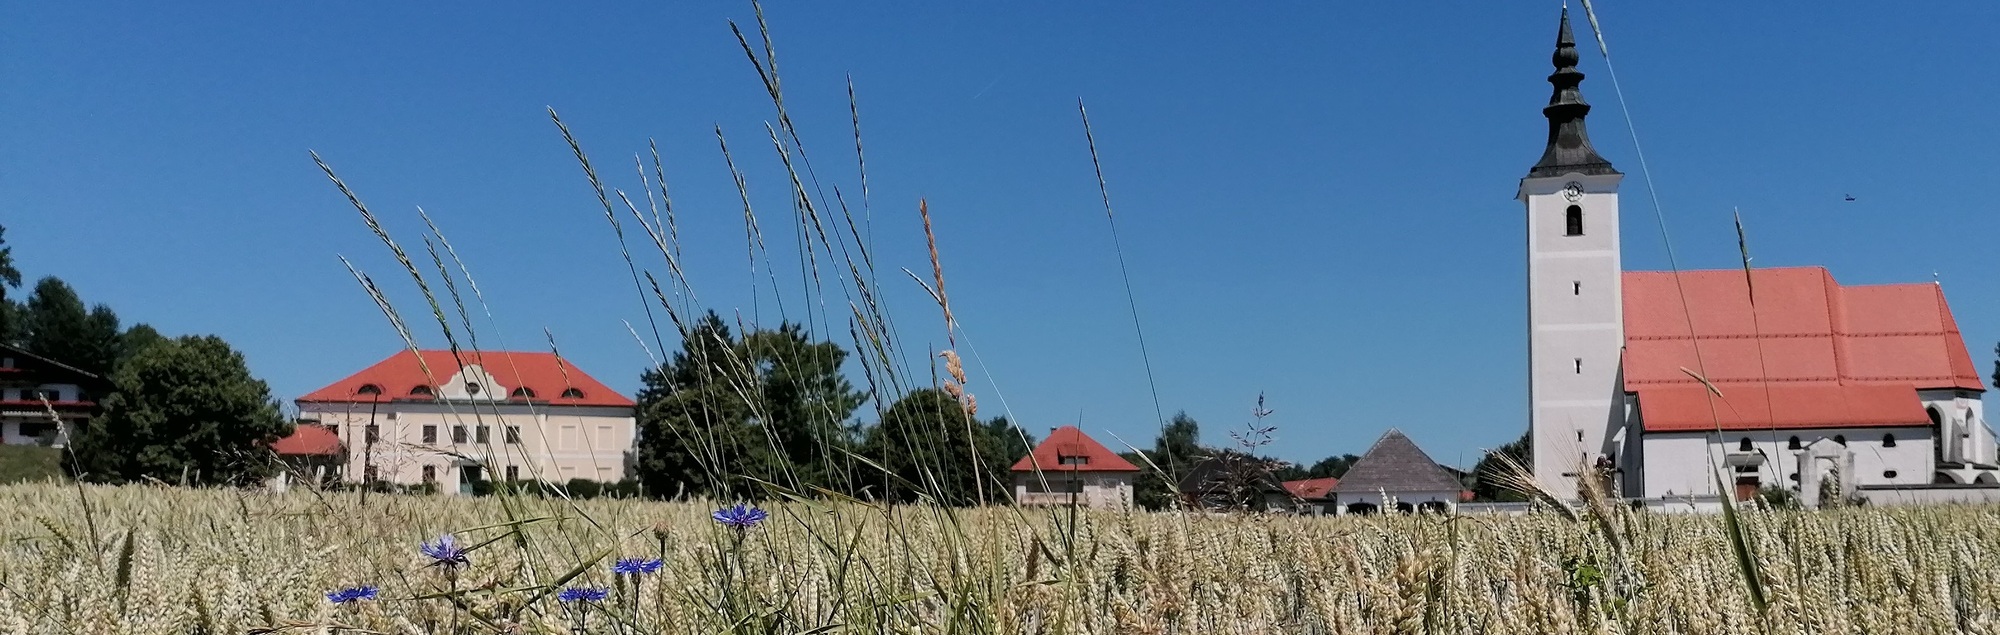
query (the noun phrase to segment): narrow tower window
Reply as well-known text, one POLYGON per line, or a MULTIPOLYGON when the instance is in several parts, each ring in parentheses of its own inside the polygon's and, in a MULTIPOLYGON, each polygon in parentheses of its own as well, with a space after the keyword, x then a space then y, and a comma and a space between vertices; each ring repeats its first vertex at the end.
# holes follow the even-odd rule
POLYGON ((1573 281, 1573 295, 1580 296, 1581 285, 1580 281, 1573 281))
POLYGON ((1574 358, 1574 367, 1576 374, 1581 374, 1582 366, 1582 358, 1574 358))
POLYGON ((1583 224, 1582 209, 1576 205, 1572 205, 1567 208, 1565 215, 1566 229, 1566 236, 1579 236, 1583 235, 1583 224))

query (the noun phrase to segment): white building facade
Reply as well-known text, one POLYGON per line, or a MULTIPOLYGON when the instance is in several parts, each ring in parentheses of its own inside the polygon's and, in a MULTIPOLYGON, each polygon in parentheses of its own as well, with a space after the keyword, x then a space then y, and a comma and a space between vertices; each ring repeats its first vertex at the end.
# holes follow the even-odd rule
POLYGON ((485 481, 568 481, 575 478, 610 483, 626 479, 636 438, 634 402, 549 353, 493 352, 455 356, 447 351, 404 352, 297 400, 301 418, 333 432, 346 451, 340 478, 350 482, 381 482, 408 485, 428 484, 445 493, 471 493, 485 481))

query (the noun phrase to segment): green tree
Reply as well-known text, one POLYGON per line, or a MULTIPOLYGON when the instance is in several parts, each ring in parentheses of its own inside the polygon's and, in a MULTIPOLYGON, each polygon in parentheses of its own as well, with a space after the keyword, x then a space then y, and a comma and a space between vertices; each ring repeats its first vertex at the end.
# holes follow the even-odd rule
POLYGON ((26 304, 23 322, 26 333, 24 347, 31 353, 101 376, 110 376, 120 349, 118 319, 108 306, 100 305, 88 310, 71 287, 56 277, 46 277, 38 281, 26 304))
POLYGON ((129 359, 139 351, 154 344, 164 342, 168 339, 148 324, 140 323, 128 328, 119 338, 119 349, 116 362, 120 364, 129 359))
POLYGON ((867 395, 855 389, 839 369, 848 354, 832 341, 813 342, 800 325, 784 324, 777 329, 750 333, 741 343, 749 362, 758 402, 752 413, 754 418, 768 424, 769 436, 785 463, 792 467, 789 479, 799 485, 820 485, 844 490, 853 471, 849 453, 854 445, 846 424, 857 408, 867 401, 867 395))
POLYGON ((1004 500, 1011 485, 1010 466, 1027 452, 1021 438, 1026 434, 1002 418, 983 423, 974 421, 955 398, 940 389, 925 388, 911 391, 885 410, 879 423, 865 431, 864 452, 887 472, 861 476, 862 493, 907 502, 923 497, 948 505, 963 505, 1004 500))
POLYGON ((1359 460, 1359 456, 1351 454, 1344 454, 1325 458, 1315 463, 1307 469, 1304 478, 1314 479, 1321 478, 1339 478, 1359 460))
POLYGON ((1527 500, 1524 496, 1507 485, 1512 479, 1510 461, 1524 468, 1532 465, 1532 443, 1530 430, 1514 441, 1486 453, 1475 466, 1473 491, 1477 501, 1516 501, 1527 500))
POLYGON ((19 342, 22 335, 21 310, 18 302, 9 295, 10 290, 16 289, 22 284, 22 275, 15 265, 11 252, 11 246, 6 246, 4 238, 5 228, 0 226, 0 342, 11 344, 19 342))
POLYGON ((866 399, 839 371, 847 353, 833 342, 816 342, 798 325, 785 324, 776 329, 751 332, 739 340, 717 314, 710 312, 691 328, 669 365, 643 373, 638 405, 639 440, 635 459, 639 478, 653 495, 710 494, 730 498, 762 496, 761 481, 798 489, 816 485, 844 490, 854 443, 846 422, 866 399))
POLYGON ((197 484, 250 484, 272 473, 277 465, 267 446, 291 432, 291 424, 284 419, 266 384, 251 375, 241 354, 215 336, 188 336, 162 342, 137 353, 112 376, 114 391, 102 401, 102 412, 76 433, 71 449, 85 479, 121 483, 148 477, 170 482, 186 481, 197 484))

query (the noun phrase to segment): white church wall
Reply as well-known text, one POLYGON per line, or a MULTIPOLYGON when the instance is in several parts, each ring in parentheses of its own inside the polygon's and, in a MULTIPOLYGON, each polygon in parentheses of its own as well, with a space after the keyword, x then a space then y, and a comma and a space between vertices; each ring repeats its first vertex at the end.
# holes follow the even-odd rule
POLYGON ((1449 511, 1457 507, 1461 493, 1460 489, 1449 491, 1390 491, 1385 498, 1384 492, 1345 492, 1338 495, 1336 507, 1341 515, 1347 513, 1348 506, 1359 503, 1374 505, 1381 512, 1395 512, 1394 504, 1408 504, 1414 507, 1427 503, 1443 503, 1449 511))
POLYGON ((1926 409, 1936 411, 1946 433, 1939 440, 1943 447, 1941 454, 1945 462, 1984 465, 2000 464, 2000 447, 1996 447, 1994 434, 1983 416, 1983 402, 1978 392, 1954 389, 1920 391, 1919 396, 1924 402, 1926 409))
POLYGON ((1847 451, 1854 455, 1854 482, 1858 485, 1917 485, 1931 483, 1934 447, 1929 429, 1920 427, 1888 428, 1836 428, 1724 432, 1717 443, 1711 433, 1652 433, 1645 436, 1644 496, 1648 498, 1716 494, 1710 465, 1724 466, 1724 480, 1732 489, 1738 473, 1728 467, 1728 455, 1756 454, 1765 459, 1754 473, 1762 485, 1778 484, 1796 490, 1799 451, 1790 447, 1790 438, 1798 437, 1801 449, 1821 439, 1844 440, 1847 451), (1744 439, 1751 441, 1751 452, 1741 451, 1744 439))

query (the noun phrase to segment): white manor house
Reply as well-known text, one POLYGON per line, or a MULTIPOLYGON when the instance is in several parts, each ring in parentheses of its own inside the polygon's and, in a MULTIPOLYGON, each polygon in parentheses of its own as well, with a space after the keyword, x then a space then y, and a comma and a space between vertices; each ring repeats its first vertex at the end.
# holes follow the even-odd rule
POLYGON ((433 486, 445 493, 474 493, 479 482, 535 480, 565 482, 576 478, 611 483, 625 479, 636 436, 633 401, 550 352, 453 352, 445 350, 404 351, 296 400, 302 422, 294 433, 273 446, 304 478, 433 486))
POLYGON ((1995 436, 1982 415, 1983 384, 1938 284, 1841 285, 1824 267, 1649 272, 1625 271, 1621 265, 1619 191, 1623 175, 1593 149, 1586 131, 1578 56, 1566 10, 1553 59, 1553 96, 1543 111, 1550 126, 1545 151, 1518 187, 1527 223, 1531 427, 1535 478, 1556 494, 1575 497, 1579 473, 1599 473, 1615 494, 1661 506, 1718 501, 1724 494, 1742 500, 1769 486, 1796 489, 1813 505, 1822 482, 1838 482, 1843 494, 1886 503, 2000 500, 1995 436))

